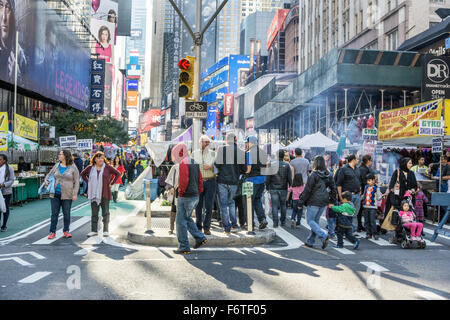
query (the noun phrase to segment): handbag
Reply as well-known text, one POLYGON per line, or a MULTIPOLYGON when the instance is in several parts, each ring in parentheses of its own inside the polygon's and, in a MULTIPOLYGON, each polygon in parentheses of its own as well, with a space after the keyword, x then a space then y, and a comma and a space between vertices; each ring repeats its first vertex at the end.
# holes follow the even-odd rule
POLYGON ((0 192, 0 211, 4 213, 5 211, 6 213, 7 208, 6 210, 6 205, 2 192, 0 192))
POLYGON ((394 207, 392 206, 387 215, 386 218, 381 226, 381 228, 387 231, 394 231, 396 228, 391 222, 392 217, 394 209, 394 207))

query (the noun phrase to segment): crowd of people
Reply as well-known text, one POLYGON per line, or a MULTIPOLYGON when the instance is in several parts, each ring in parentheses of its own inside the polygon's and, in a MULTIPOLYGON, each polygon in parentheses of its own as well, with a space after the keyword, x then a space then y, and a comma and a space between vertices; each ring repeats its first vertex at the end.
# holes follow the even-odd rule
MULTIPOLYGON (((371 155, 363 155, 360 159, 354 154, 349 155, 334 169, 330 167, 329 156, 316 156, 312 163, 303 156, 303 151, 299 148, 295 149, 293 158, 286 150, 279 150, 276 160, 270 158, 263 148, 258 146, 258 138, 252 135, 246 139, 245 150, 240 149, 235 135, 231 133, 226 136, 226 144, 213 152, 210 147, 212 141, 206 136, 200 137, 200 150, 195 150, 190 157, 185 145, 181 144, 172 149, 171 156, 176 165, 172 167, 165 182, 166 186, 173 197, 171 215, 171 227, 169 233, 173 234, 176 222, 178 240, 180 245, 176 253, 187 254, 191 252, 187 238, 187 231, 191 233, 196 240, 195 249, 207 242, 205 235, 210 235, 211 219, 215 202, 220 213, 219 221, 225 235, 247 228, 247 223, 255 224, 254 220, 258 220, 259 229, 265 229, 268 225, 263 205, 263 196, 266 190, 270 194, 271 204, 271 214, 274 228, 285 227, 288 221, 287 209, 289 202, 293 208, 290 223, 291 228, 301 227, 301 220, 304 211, 310 232, 305 245, 313 248, 317 237, 320 241, 321 248, 325 249, 330 239, 336 241, 335 247, 342 248, 344 235, 353 245, 354 249, 358 249, 363 230, 367 239, 379 240, 382 223, 391 208, 398 209, 403 220, 403 203, 408 196, 412 196, 413 207, 405 217, 405 227, 411 229, 413 240, 417 239, 417 230, 422 230, 419 226, 424 220, 423 206, 428 200, 416 180, 412 160, 406 157, 401 159, 399 169, 394 171, 388 187, 383 188, 378 186, 377 175, 372 167, 373 161, 371 155), (241 195, 243 182, 253 182, 253 193, 251 197, 252 221, 247 221, 245 198, 241 195), (319 226, 320 218, 326 214, 327 221, 326 231, 319 226), (183 191, 180 197, 180 191, 189 186, 190 193, 183 191), (177 201, 182 197, 182 209, 177 201), (384 210, 381 210, 380 202, 385 203, 384 210), (187 181, 188 185, 182 185, 179 181, 187 181), (191 217, 195 209, 195 220, 191 217), (180 170, 184 165, 189 169, 180 170), (271 168, 276 168, 276 172, 271 172, 271 168)), ((444 182, 450 181, 450 166, 443 163, 444 182)), ((433 178, 438 179, 440 173, 435 170, 436 165, 431 165, 426 169, 434 172, 433 178)), ((425 162, 420 158, 415 168, 422 170, 425 162)), ((442 162, 446 161, 446 157, 442 156, 442 162)))
MULTIPOLYGON (((214 212, 219 212, 218 219, 225 235, 247 229, 250 222, 254 228, 257 219, 259 229, 263 231, 268 225, 263 204, 266 190, 270 196, 271 202, 270 211, 274 228, 285 227, 289 221, 291 228, 301 228, 303 212, 310 231, 305 246, 313 248, 318 237, 322 249, 326 248, 330 239, 336 241, 335 247, 342 248, 344 235, 352 244, 356 250, 360 244, 361 232, 365 230, 367 239, 379 240, 380 226, 392 208, 397 209, 406 227, 411 229, 414 241, 422 229, 421 225, 424 221, 424 208, 428 199, 416 180, 415 172, 420 172, 438 181, 441 170, 443 183, 440 191, 447 192, 448 188, 443 187, 450 182, 450 167, 446 155, 441 157, 441 166, 434 164, 426 166, 422 157, 414 167, 411 159, 407 157, 401 159, 399 168, 393 172, 389 185, 384 188, 378 186, 371 155, 364 155, 360 159, 354 154, 348 155, 345 160, 340 160, 337 168, 331 168, 329 157, 317 155, 312 162, 303 156, 303 149, 297 148, 291 156, 288 151, 279 150, 275 160, 260 146, 257 136, 246 137, 245 150, 238 147, 237 138, 232 132, 226 136, 225 144, 214 150, 211 146, 212 141, 205 135, 200 138, 200 148, 189 154, 186 144, 180 143, 172 148, 170 154, 173 164, 169 170, 163 165, 158 172, 158 195, 166 193, 172 206, 170 216, 170 234, 176 233, 179 245, 175 253, 186 254, 191 253, 188 238, 189 231, 196 240, 194 249, 207 243, 206 235, 211 235, 211 223, 214 212), (247 221, 246 197, 242 195, 242 184, 250 181, 254 187, 251 196, 251 221, 247 221), (326 214, 327 229, 320 228, 320 220, 326 214), (293 209, 289 220, 287 210, 289 204, 293 209), (408 198, 413 208, 406 208, 405 202, 408 198), (384 211, 379 208, 383 199, 385 204, 384 211), (195 223, 192 216, 195 209, 195 223)), ((70 207, 80 193, 85 195, 91 203, 92 214, 91 231, 88 236, 97 236, 99 211, 101 207, 103 220, 103 235, 108 237, 109 205, 111 200, 117 203, 119 186, 127 181, 132 182, 136 172, 143 171, 151 162, 139 158, 133 162, 129 160, 124 164, 119 154, 112 161, 99 151, 91 157, 89 153, 84 153, 84 160, 64 149, 59 155, 59 161, 45 178, 46 186, 53 184, 51 199, 52 216, 49 239, 54 239, 59 213, 62 208, 64 216, 64 235, 70 238, 70 207)), ((2 190, 4 197, 9 198, 6 185, 2 190)), ((2 159, 0 159, 0 187, 2 180, 2 159)))

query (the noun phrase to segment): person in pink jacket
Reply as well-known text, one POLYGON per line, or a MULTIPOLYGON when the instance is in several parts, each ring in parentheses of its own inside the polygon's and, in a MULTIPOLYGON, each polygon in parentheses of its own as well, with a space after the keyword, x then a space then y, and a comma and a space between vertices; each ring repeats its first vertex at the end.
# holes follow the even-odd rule
POLYGON ((304 185, 303 178, 302 174, 295 174, 293 182, 293 186, 289 188, 289 191, 292 192, 292 196, 293 204, 292 203, 293 210, 291 218, 291 228, 294 228, 294 223, 296 219, 296 226, 300 226, 300 222, 302 217, 303 209, 302 207, 299 207, 299 198, 305 187, 304 185))
POLYGON ((407 201, 403 201, 402 204, 402 210, 398 212, 402 220, 403 226, 411 231, 411 239, 416 241, 420 241, 423 228, 423 224, 421 223, 415 222, 415 215, 410 209, 409 203, 407 201))

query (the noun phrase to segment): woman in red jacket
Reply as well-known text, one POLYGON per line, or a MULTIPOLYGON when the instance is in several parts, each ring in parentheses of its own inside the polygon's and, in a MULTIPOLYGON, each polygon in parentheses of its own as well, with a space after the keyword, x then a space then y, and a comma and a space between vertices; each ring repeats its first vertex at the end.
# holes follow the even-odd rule
POLYGON ((113 166, 116 170, 120 172, 120 176, 116 183, 115 183, 111 189, 112 193, 113 200, 116 204, 117 203, 118 195, 119 188, 122 183, 123 185, 122 179, 125 169, 123 165, 122 160, 119 155, 116 155, 113 161, 113 166))
POLYGON ((91 237, 97 235, 98 225, 98 217, 100 206, 102 210, 103 226, 103 236, 109 236, 108 227, 110 218, 109 205, 112 198, 111 187, 117 182, 121 175, 121 173, 108 164, 106 160, 103 152, 98 152, 91 158, 91 165, 84 169, 81 174, 83 179, 88 185, 88 198, 91 203, 92 214, 91 225, 91 232, 86 236, 91 237))

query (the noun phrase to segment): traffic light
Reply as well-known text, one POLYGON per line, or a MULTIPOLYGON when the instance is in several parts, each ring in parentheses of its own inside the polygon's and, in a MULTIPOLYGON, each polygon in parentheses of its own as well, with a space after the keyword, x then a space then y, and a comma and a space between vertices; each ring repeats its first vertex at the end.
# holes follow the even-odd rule
POLYGON ((179 97, 183 97, 189 100, 193 96, 194 74, 194 66, 196 58, 188 56, 180 60, 178 64, 180 70, 179 83, 180 83, 179 90, 179 97))

